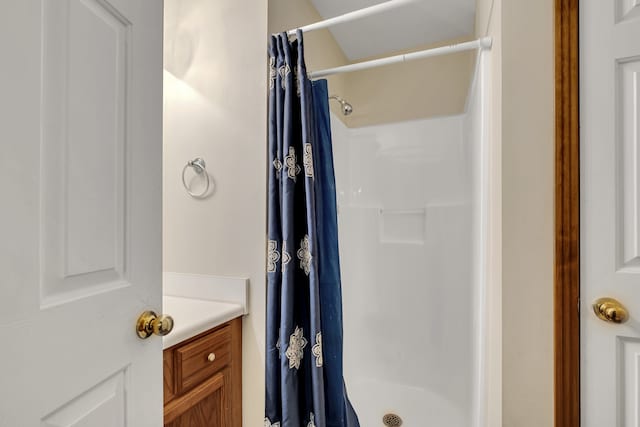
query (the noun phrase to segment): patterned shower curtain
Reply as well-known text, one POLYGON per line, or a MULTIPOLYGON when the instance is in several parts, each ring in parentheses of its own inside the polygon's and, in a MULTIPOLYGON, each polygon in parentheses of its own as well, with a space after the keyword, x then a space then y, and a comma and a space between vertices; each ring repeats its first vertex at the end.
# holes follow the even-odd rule
POLYGON ((358 419, 348 399, 343 378, 342 353, 342 306, 338 246, 336 200, 326 80, 310 82, 305 67, 302 34, 299 30, 295 41, 290 42, 285 33, 272 37, 270 48, 268 234, 267 263, 266 408, 265 427, 359 427, 358 419))

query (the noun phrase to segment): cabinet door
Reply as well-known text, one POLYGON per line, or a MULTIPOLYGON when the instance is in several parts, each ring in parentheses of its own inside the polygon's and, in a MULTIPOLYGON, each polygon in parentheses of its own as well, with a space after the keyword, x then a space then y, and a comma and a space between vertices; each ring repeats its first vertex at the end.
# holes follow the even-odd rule
POLYGON ((229 381, 230 371, 227 367, 186 394, 168 403, 165 408, 165 427, 227 427, 229 418, 229 381))

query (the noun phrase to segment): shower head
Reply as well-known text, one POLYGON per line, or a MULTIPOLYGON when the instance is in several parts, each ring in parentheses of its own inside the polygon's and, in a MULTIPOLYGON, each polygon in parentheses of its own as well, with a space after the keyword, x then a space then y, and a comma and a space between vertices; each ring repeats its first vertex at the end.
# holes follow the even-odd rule
POLYGON ((351 104, 343 100, 341 103, 342 107, 342 111, 345 116, 349 115, 353 112, 353 108, 351 104))
POLYGON ((353 112, 353 108, 352 105, 340 97, 336 95, 333 95, 328 98, 330 99, 334 99, 338 101, 341 105, 341 108, 343 115, 347 116, 351 114, 353 112))

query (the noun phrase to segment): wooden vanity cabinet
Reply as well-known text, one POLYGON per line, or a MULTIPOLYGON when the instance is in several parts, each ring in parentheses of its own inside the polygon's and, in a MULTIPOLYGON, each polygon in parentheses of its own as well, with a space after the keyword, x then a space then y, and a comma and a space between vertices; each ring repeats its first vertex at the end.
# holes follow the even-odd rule
POLYGON ((242 427, 241 389, 242 379, 241 367, 242 363, 242 319, 237 318, 164 350, 164 427, 242 427))

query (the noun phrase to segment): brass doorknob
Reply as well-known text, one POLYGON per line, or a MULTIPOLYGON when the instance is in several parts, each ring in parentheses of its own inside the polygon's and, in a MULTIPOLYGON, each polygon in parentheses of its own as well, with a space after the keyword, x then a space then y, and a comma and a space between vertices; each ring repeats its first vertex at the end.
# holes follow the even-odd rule
POLYGON ((141 314, 137 321, 136 332, 141 339, 145 339, 149 337, 153 334, 160 336, 168 335, 172 330, 174 325, 174 321, 172 317, 167 315, 162 315, 158 316, 154 311, 146 311, 141 314))
POLYGON ((612 298, 600 298, 594 302, 593 309, 597 317, 605 321, 620 324, 626 322, 629 316, 625 307, 618 301, 612 298))

